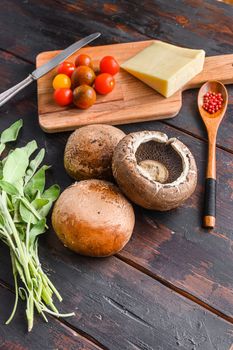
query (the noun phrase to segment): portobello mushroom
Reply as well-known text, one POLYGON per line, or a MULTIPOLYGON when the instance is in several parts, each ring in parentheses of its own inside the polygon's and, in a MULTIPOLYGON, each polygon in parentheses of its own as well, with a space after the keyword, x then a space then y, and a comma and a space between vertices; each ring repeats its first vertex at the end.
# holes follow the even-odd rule
POLYGON ((66 145, 64 155, 64 166, 68 174, 73 178, 77 180, 82 180, 94 178, 110 180, 113 178, 112 175, 111 162, 114 149, 120 140, 125 136, 124 132, 110 125, 95 124, 82 127, 73 132, 69 138, 66 145))
POLYGON ((107 181, 99 180, 85 180, 74 184, 63 191, 56 203, 53 210, 52 217, 52 225, 57 235, 64 245, 79 254, 96 257, 102 257, 114 254, 121 250, 129 240, 132 234, 135 220, 133 207, 116 186, 107 181))
POLYGON ((145 208, 163 211, 169 210, 177 207, 182 203, 194 192, 197 181, 197 169, 194 157, 188 148, 182 142, 175 138, 169 138, 166 134, 156 131, 141 131, 129 134, 120 141, 114 151, 112 165, 113 174, 120 188, 127 197, 133 202, 145 208))

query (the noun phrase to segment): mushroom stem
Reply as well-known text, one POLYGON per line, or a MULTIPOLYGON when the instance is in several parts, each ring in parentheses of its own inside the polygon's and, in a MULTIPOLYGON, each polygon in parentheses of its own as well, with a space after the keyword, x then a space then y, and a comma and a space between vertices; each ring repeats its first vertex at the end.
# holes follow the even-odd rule
POLYGON ((161 183, 165 183, 167 180, 169 176, 169 173, 165 165, 158 161, 154 160, 147 159, 142 161, 139 164, 139 169, 144 176, 153 181, 156 181, 161 183))

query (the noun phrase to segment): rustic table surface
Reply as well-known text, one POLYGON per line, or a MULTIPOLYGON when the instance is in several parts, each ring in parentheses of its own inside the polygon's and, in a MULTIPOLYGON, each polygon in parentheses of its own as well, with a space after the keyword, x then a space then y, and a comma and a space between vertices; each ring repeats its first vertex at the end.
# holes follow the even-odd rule
MULTIPOLYGON (((218 184, 217 209, 217 226, 211 233, 201 228, 203 200, 203 189, 207 147, 206 135, 196 107, 197 90, 184 92, 182 109, 176 118, 162 122, 151 122, 121 126, 125 132, 147 129, 163 131, 177 137, 189 146, 197 161, 199 176, 197 188, 193 196, 181 208, 165 213, 160 213, 136 208, 136 224, 133 236, 123 251, 113 257, 104 259, 92 259, 76 255, 63 247, 56 237, 52 229, 40 239, 40 254, 43 265, 65 299, 59 306, 63 312, 75 311, 77 316, 64 319, 49 318, 48 324, 36 315, 34 328, 31 333, 27 333, 23 301, 19 306, 16 317, 8 327, 3 324, 10 313, 14 297, 10 260, 6 247, 0 244, 0 349, 28 349, 33 350, 59 349, 160 350, 229 350, 233 342, 233 244, 232 236, 233 208, 233 88, 229 86, 229 106, 218 136, 217 160, 218 184)), ((173 0, 122 1, 28 0, 1 0, 0 21, 0 42, 1 92, 19 81, 34 69, 36 55, 41 51, 62 49, 82 37, 99 30, 103 35, 98 39, 98 45, 158 38, 174 44, 205 49, 208 55, 233 53, 233 6, 210 0, 173 0)), ((45 134, 38 125, 36 83, 23 91, 1 109, 1 131, 21 116, 25 122, 18 145, 35 138, 39 145, 46 148, 46 163, 51 164, 53 169, 49 173, 49 182, 58 183, 63 189, 73 182, 63 170, 63 151, 69 133, 45 134)))

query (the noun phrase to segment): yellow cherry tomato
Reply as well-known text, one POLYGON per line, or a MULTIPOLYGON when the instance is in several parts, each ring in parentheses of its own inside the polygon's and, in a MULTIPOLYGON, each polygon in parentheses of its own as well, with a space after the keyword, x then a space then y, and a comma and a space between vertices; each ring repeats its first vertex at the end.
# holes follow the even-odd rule
POLYGON ((57 74, 53 80, 53 87, 55 90, 61 88, 70 88, 71 86, 71 81, 69 77, 67 75, 63 74, 58 74, 58 76, 57 74))

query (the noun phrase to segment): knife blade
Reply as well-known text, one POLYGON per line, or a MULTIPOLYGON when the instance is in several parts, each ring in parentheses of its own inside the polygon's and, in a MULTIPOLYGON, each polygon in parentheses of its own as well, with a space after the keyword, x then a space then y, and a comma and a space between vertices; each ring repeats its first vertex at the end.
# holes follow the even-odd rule
POLYGON ((37 79, 41 77, 47 73, 59 64, 69 57, 75 52, 84 46, 91 42, 97 38, 102 34, 98 32, 97 32, 86 37, 73 44, 64 50, 63 51, 48 62, 43 65, 32 72, 31 74, 34 79, 37 79))
POLYGON ((0 107, 4 104, 15 95, 24 88, 47 73, 58 65, 75 52, 84 46, 91 42, 97 38, 102 34, 98 32, 96 32, 84 38, 73 44, 61 52, 48 62, 43 65, 35 70, 25 79, 11 88, 7 90, 0 94, 0 107))

